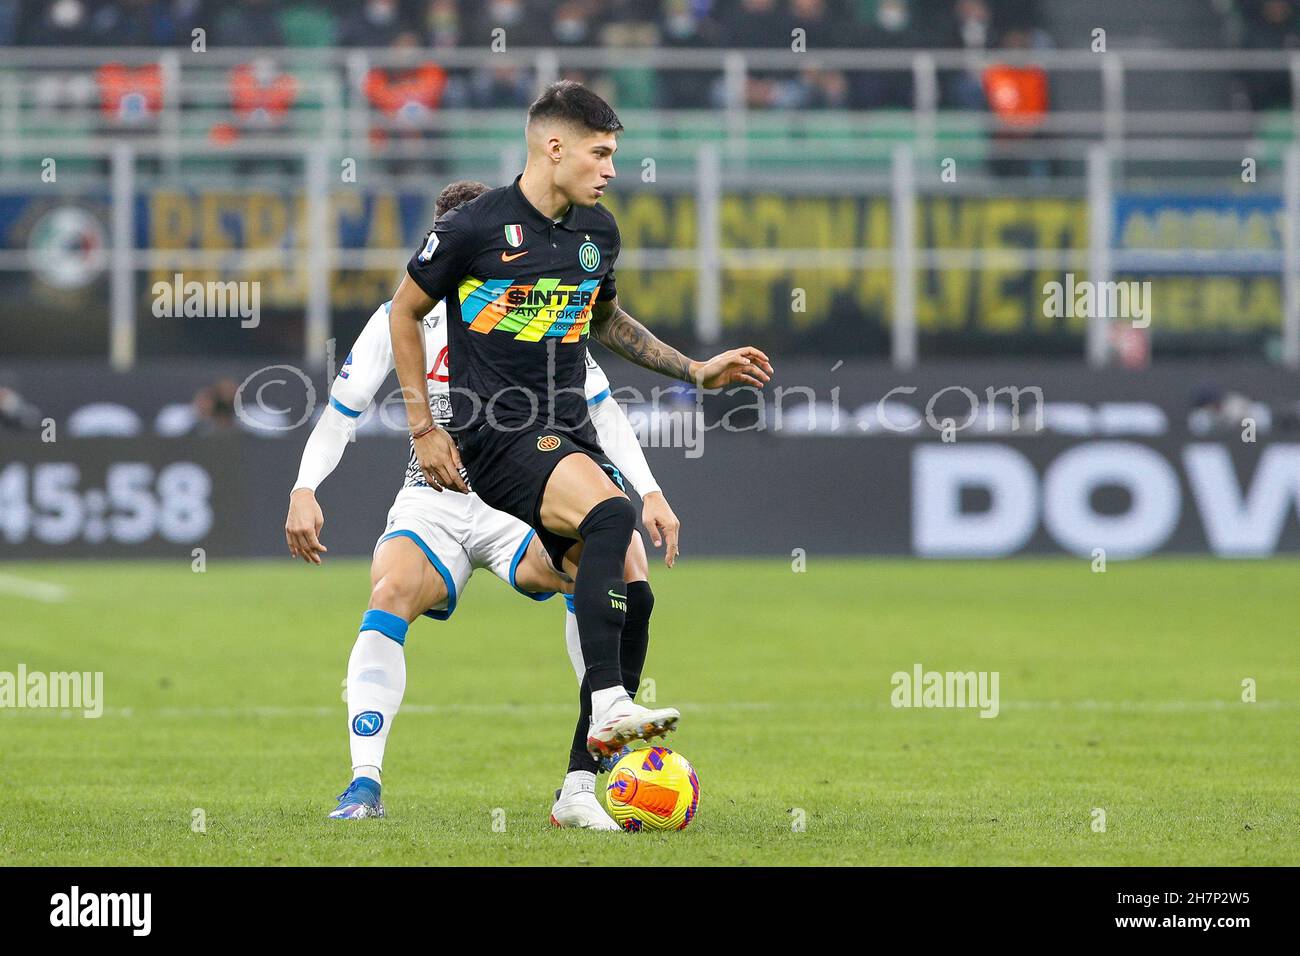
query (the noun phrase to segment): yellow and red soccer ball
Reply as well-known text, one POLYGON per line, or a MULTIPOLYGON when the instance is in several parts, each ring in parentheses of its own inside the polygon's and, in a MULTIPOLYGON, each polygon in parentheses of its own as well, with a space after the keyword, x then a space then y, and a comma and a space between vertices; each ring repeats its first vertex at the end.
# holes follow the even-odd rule
POLYGON ((689 824, 698 810, 700 791, 697 775, 685 757, 665 747, 656 746, 646 749, 636 750, 624 756, 610 773, 606 791, 606 803, 609 814, 625 831, 638 832, 645 830, 681 830, 689 824))

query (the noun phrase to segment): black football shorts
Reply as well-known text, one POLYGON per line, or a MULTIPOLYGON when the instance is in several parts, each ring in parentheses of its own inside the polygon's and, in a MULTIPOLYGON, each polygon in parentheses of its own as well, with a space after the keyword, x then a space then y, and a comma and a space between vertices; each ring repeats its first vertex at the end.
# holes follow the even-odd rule
POLYGON ((594 429, 588 422, 577 432, 532 426, 516 431, 508 431, 485 424, 458 439, 459 449, 472 489, 489 506, 513 516, 534 528, 556 569, 562 569, 562 557, 576 541, 547 530, 539 520, 542 495, 553 470, 568 454, 583 453, 600 465, 620 490, 625 490, 621 472, 604 454, 596 440, 594 429))

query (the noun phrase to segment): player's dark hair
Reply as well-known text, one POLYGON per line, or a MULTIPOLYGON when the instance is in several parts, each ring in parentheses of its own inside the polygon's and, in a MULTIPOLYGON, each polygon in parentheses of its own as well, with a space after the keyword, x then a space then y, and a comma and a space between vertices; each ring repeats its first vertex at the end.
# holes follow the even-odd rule
POLYGON ((450 211, 476 198, 490 188, 486 184, 476 181, 461 180, 451 183, 443 189, 437 198, 435 208, 435 218, 440 218, 450 211))
POLYGON ((528 111, 528 121, 541 120, 556 120, 568 123, 591 132, 618 132, 625 129, 613 109, 598 95, 579 83, 569 80, 553 83, 533 102, 528 111))

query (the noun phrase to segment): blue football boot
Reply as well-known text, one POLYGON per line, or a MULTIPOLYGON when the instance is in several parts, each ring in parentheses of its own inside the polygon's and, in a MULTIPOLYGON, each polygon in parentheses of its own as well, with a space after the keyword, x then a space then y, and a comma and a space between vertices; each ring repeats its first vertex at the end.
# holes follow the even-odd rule
POLYGON ((381 784, 371 778, 360 777, 352 781, 346 791, 338 796, 339 804, 329 815, 329 819, 350 819, 381 818, 385 816, 383 804, 380 799, 381 784))

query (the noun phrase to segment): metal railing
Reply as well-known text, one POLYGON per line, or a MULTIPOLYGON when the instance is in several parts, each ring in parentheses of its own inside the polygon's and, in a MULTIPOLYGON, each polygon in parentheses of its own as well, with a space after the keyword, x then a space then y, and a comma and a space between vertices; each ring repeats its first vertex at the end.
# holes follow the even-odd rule
MULTIPOLYGON (((1084 270, 1095 281, 1187 255, 1177 250, 1114 249, 1115 164, 1238 158, 1258 149, 1256 113, 1195 111, 1153 114, 1125 110, 1125 78, 1130 71, 1286 71, 1293 91, 1289 141, 1276 145, 1283 154, 1283 249, 1276 255, 1228 250, 1200 258, 1199 267, 1277 273, 1283 283, 1282 359, 1293 368, 1300 365, 1300 53, 1221 51, 1000 51, 984 54, 948 50, 791 52, 596 48, 583 50, 512 49, 507 62, 530 72, 537 87, 557 77, 565 67, 712 71, 719 74, 725 101, 720 111, 623 111, 629 130, 695 124, 705 133, 700 142, 664 143, 664 153, 682 160, 677 183, 695 193, 696 247, 623 251, 620 269, 696 271, 695 328, 703 342, 719 340, 723 273, 781 267, 892 269, 891 358, 901 368, 919 361, 915 284, 919 270, 948 268, 1047 268, 1084 270), (991 62, 1039 63, 1054 71, 1097 73, 1103 101, 1099 110, 1049 114, 1037 138, 998 146, 1003 154, 1024 159, 1054 159, 1074 163, 1090 217, 1087 249, 917 248, 918 167, 929 168, 953 146, 939 141, 945 119, 958 116, 976 130, 995 131, 998 121, 992 115, 938 110, 940 71, 972 69, 991 62), (890 247, 870 249, 730 249, 722 245, 721 198, 727 187, 764 182, 758 159, 808 161, 807 150, 756 141, 746 134, 768 122, 806 122, 809 116, 748 109, 744 81, 758 63, 764 72, 799 70, 812 61, 825 68, 909 72, 915 97, 901 142, 896 127, 881 135, 878 113, 817 113, 844 133, 842 164, 824 171, 807 164, 802 173, 774 176, 782 191, 833 188, 892 197, 890 247), (864 160, 876 155, 885 160, 878 168, 864 160)), ((0 158, 20 164, 45 155, 107 159, 110 170, 110 358, 117 368, 129 367, 136 359, 135 275, 152 268, 301 269, 306 277, 304 356, 310 364, 320 363, 331 331, 330 270, 346 260, 349 269, 399 269, 410 249, 338 249, 327 234, 333 159, 369 153, 369 131, 379 120, 361 95, 360 80, 372 66, 409 66, 410 58, 389 50, 298 50, 278 49, 183 53, 156 49, 0 51, 0 158), (140 157, 161 160, 167 177, 182 173, 186 162, 215 156, 289 159, 299 164, 310 229, 305 254, 282 248, 219 252, 135 248, 132 198, 138 194, 140 157), (28 129, 39 110, 29 94, 40 73, 83 72, 108 59, 134 64, 158 63, 168 80, 157 123, 128 136, 90 121, 98 108, 83 106, 92 134, 52 129, 35 136, 28 129), (228 114, 217 72, 262 54, 289 69, 303 68, 302 88, 320 118, 316 129, 255 132, 218 151, 205 140, 203 121, 228 114)), ((430 115, 426 130, 514 130, 513 145, 473 149, 464 158, 507 183, 523 165, 519 110, 448 110, 430 115)), ((384 158, 438 159, 455 152, 446 140, 423 138, 389 147, 384 158)), ((448 69, 494 66, 504 61, 482 50, 456 49, 430 53, 448 69)), ((1094 366, 1107 362, 1110 316, 1089 319, 1085 355, 1094 366)), ((31 267, 25 253, 0 251, 0 270, 22 271, 31 267)), ((999 188, 1041 188, 1042 183, 1001 179, 999 188)))
MULTIPOLYGON (((1077 270, 1100 284, 1118 274, 1192 265, 1196 271, 1252 272, 1278 275, 1283 285, 1282 358, 1292 368, 1300 365, 1300 144, 1288 147, 1282 176, 1283 246, 1280 251, 1133 249, 1114 249, 1115 168, 1126 156, 1100 141, 1089 149, 1083 181, 1089 228, 1086 248, 926 248, 918 245, 917 212, 923 195, 935 195, 937 158, 906 142, 893 148, 888 176, 865 174, 853 184, 842 184, 846 195, 889 196, 892 204, 889 246, 881 248, 728 248, 724 244, 720 211, 726 191, 758 185, 797 195, 800 186, 788 177, 758 176, 725 168, 718 146, 699 146, 691 173, 670 178, 666 185, 694 191, 696 243, 693 247, 625 249, 619 261, 620 270, 666 271, 691 270, 695 275, 695 329, 700 341, 713 342, 721 337, 723 274, 780 268, 892 270, 891 355, 897 367, 911 367, 920 357, 915 292, 919 274, 929 270, 962 269, 1077 270)), ((149 269, 216 270, 229 278, 256 269, 301 270, 306 286, 303 355, 312 366, 321 363, 332 328, 329 276, 345 262, 348 270, 391 270, 395 277, 409 257, 410 248, 339 248, 329 228, 334 175, 329 150, 321 143, 298 155, 302 175, 280 180, 280 188, 291 182, 306 204, 305 245, 219 250, 136 248, 133 199, 139 194, 137 162, 142 153, 138 145, 121 141, 111 150, 109 275, 111 319, 110 357, 115 368, 131 367, 137 354, 136 274, 149 269)), ((1107 363, 1110 324, 1121 317, 1100 313, 1088 319, 1085 356, 1094 366, 1107 363)), ((523 166, 522 150, 502 154, 495 180, 508 183, 523 166)), ((26 251, 0 251, 0 271, 27 271, 32 265, 26 251)), ((1180 159, 1190 145, 1182 141, 1164 147, 1168 159, 1180 159)), ((812 175, 803 185, 825 190, 827 185, 812 175)), ((1016 185, 998 180, 1000 193, 1016 185)), ((1143 155, 1160 156, 1153 145, 1143 155)), ((967 195, 979 184, 966 184, 967 195)))
MULTIPOLYGON (((1189 50, 1115 50, 1101 54, 1083 50, 875 50, 830 49, 814 51, 587 47, 567 49, 510 47, 504 52, 465 47, 412 52, 389 49, 214 48, 203 52, 150 48, 7 49, 0 52, 0 130, 10 142, 28 122, 58 118, 63 129, 45 130, 40 138, 51 146, 82 140, 114 136, 112 128, 100 123, 97 103, 67 103, 53 112, 36 94, 38 85, 52 76, 84 74, 107 62, 158 66, 163 80, 163 100, 157 118, 133 132, 132 138, 175 153, 179 140, 205 134, 201 124, 187 132, 184 118, 229 119, 230 103, 223 103, 225 70, 264 57, 298 76, 302 96, 319 116, 314 128, 249 131, 245 139, 277 149, 302 150, 323 140, 333 146, 366 152, 369 130, 386 122, 364 97, 363 79, 372 68, 396 69, 430 59, 451 72, 508 66, 531 78, 535 90, 560 77, 565 69, 615 73, 632 70, 707 73, 715 79, 719 101, 705 120, 729 150, 772 110, 750 108, 746 101, 747 78, 756 72, 793 75, 809 67, 873 74, 907 74, 912 79, 911 132, 922 149, 931 150, 945 118, 958 117, 989 132, 999 128, 994 114, 940 109, 941 75, 952 72, 978 72, 991 64, 1036 65, 1071 80, 1094 77, 1099 94, 1094 109, 1051 111, 1037 130, 1044 137, 1103 138, 1112 148, 1131 136, 1251 136, 1261 122, 1258 114, 1236 110, 1152 111, 1126 101, 1130 76, 1140 72, 1195 74, 1274 73, 1289 77, 1291 133, 1300 132, 1300 51, 1189 50)), ((488 129, 517 123, 518 110, 439 108, 416 125, 428 130, 488 129)), ((830 116, 847 132, 869 134, 873 111, 813 113, 818 118, 830 116)), ((652 126, 679 122, 677 110, 638 111, 638 119, 652 126)))

